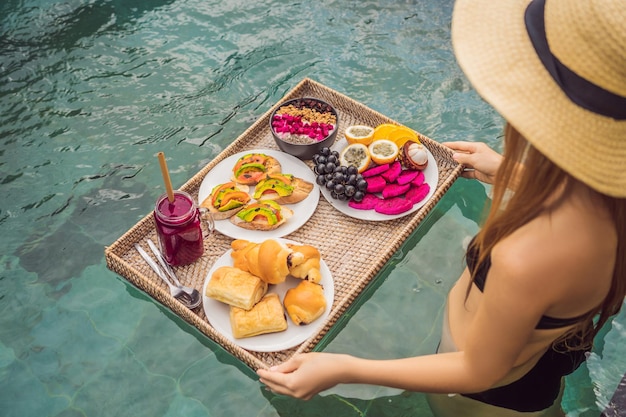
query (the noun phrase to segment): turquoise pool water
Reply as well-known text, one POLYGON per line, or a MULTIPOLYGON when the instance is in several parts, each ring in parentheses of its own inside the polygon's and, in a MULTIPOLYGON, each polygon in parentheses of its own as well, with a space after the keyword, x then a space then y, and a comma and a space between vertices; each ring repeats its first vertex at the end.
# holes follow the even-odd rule
MULTIPOLYGON (((448 39, 452 0, 283 2, 174 0, 108 1, 7 0, 0 4, 0 185, 0 229, 3 245, 0 280, 0 409, 3 416, 320 416, 431 416, 422 394, 365 386, 339 386, 305 403, 264 392, 251 371, 211 341, 107 269, 103 250, 149 211, 163 190, 156 154, 165 151, 174 186, 182 185, 304 77, 312 78, 439 141, 467 139, 499 146, 502 120, 474 93, 455 64, 448 39)), ((487 190, 478 183, 459 180, 325 341, 324 349, 373 357, 391 357, 432 352, 437 344, 444 296, 462 268, 462 244, 475 232, 487 190)), ((588 363, 571 376, 563 404, 569 416, 597 416, 608 402, 626 368, 624 314, 606 326, 588 363)))

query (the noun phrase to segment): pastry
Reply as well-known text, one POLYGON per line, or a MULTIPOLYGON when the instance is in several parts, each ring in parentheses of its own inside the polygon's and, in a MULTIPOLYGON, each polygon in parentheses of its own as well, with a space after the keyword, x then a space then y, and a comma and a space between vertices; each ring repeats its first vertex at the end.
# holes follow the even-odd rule
POLYGON ((321 255, 317 248, 309 245, 288 244, 288 247, 293 251, 288 260, 288 264, 289 274, 297 278, 305 279, 314 283, 319 283, 322 277, 320 269, 321 255))
POLYGON ((231 247, 232 249, 231 256, 233 260, 233 266, 248 272, 260 278, 261 273, 258 261, 258 253, 260 244, 242 239, 237 239, 231 242, 231 247))
POLYGON ((266 294, 268 287, 266 282, 246 271, 230 266, 223 266, 216 269, 212 275, 205 292, 206 296, 227 304, 238 307, 245 310, 249 310, 266 294))
POLYGON ((269 284, 276 284, 284 282, 289 273, 288 260, 291 256, 296 262, 301 263, 302 254, 293 254, 289 246, 274 239, 268 239, 260 243, 256 243, 241 239, 238 239, 231 242, 233 265, 245 271, 247 271, 256 275, 269 284))
POLYGON ((247 310, 231 306, 230 311, 230 320, 233 336, 238 339, 250 337, 262 334, 279 332, 287 329, 287 323, 281 303, 278 295, 274 293, 269 293, 262 298, 251 310, 247 310))
POLYGON ((311 323, 323 314, 327 305, 322 286, 318 284, 307 281, 301 281, 297 286, 288 290, 285 295, 284 300, 284 306, 289 316, 294 323, 298 325, 303 325, 311 323))

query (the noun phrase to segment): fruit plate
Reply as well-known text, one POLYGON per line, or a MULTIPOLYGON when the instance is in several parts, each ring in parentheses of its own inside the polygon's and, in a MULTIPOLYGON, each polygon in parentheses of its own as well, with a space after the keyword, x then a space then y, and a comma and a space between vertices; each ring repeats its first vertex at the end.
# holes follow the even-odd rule
MULTIPOLYGON (((267 231, 248 230, 235 225, 228 219, 215 221, 215 229, 219 232, 234 239, 248 239, 246 240, 277 238, 286 236, 301 227, 313 214, 319 202, 319 187, 315 182, 315 175, 305 163, 295 157, 280 151, 265 149, 253 149, 240 152, 224 159, 213 168, 205 177, 200 186, 198 194, 198 205, 208 197, 214 186, 231 181, 232 169, 239 158, 244 155, 251 153, 262 153, 274 157, 280 162, 282 172, 301 178, 313 184, 314 188, 306 199, 296 204, 284 205, 294 211, 294 215, 287 222, 276 229, 267 231)), ((249 192, 251 196, 255 193, 252 185, 249 192)))
MULTIPOLYGON (((359 219, 369 221, 388 221, 406 216, 415 212, 425 205, 428 201, 435 193, 437 186, 439 177, 439 173, 436 160, 427 148, 428 160, 428 165, 423 171, 425 182, 429 185, 430 190, 426 197, 419 202, 414 204, 412 208, 400 214, 390 215, 379 213, 373 210, 361 210, 355 209, 349 206, 347 201, 342 201, 331 197, 330 191, 324 187, 320 187, 322 193, 329 204, 339 211, 348 216, 359 219)), ((336 142, 331 149, 340 152, 347 146, 347 141, 343 138, 336 142)))
MULTIPOLYGON (((326 310, 318 319, 307 325, 298 326, 287 316, 288 328, 282 332, 265 334, 241 339, 234 338, 231 328, 229 315, 230 306, 206 296, 206 288, 214 271, 221 266, 233 266, 232 256, 231 258, 232 248, 219 257, 207 274, 202 290, 204 311, 209 322, 215 329, 231 342, 247 350, 259 352, 275 352, 291 348, 300 344, 319 331, 330 313, 334 298, 334 282, 330 271, 323 259, 320 264, 320 269, 322 277, 320 283, 323 287, 327 305, 326 310)), ((287 290, 297 285, 302 280, 289 276, 284 283, 269 286, 268 293, 277 293, 282 303, 287 290)), ((277 239, 285 243, 300 244, 294 241, 286 239, 277 239)))

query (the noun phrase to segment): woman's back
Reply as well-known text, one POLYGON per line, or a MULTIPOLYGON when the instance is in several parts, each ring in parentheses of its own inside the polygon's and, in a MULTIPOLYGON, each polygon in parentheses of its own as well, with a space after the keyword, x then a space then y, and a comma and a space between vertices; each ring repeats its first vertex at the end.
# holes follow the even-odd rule
POLYGON ((617 234, 612 219, 600 200, 582 184, 576 183, 565 199, 555 199, 553 206, 496 244, 490 255, 490 265, 483 291, 473 284, 467 294, 471 275, 467 269, 450 293, 448 306, 450 331, 457 349, 464 350, 471 347, 466 344, 467 337, 480 338, 477 348, 486 345, 485 340, 492 339, 493 355, 486 351, 484 355, 497 356, 503 342, 509 346, 509 354, 514 356, 513 368, 500 384, 512 381, 530 369, 550 345, 574 325, 538 330, 537 325, 545 316, 556 319, 564 319, 582 316, 601 304, 610 288, 615 261, 617 234))

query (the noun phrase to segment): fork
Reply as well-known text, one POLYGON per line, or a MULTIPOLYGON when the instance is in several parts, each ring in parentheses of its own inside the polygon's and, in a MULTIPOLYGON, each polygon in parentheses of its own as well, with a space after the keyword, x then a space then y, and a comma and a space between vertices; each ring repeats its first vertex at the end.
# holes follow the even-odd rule
POLYGON ((151 239, 147 239, 147 243, 149 247, 157 259, 162 268, 170 279, 174 282, 175 286, 187 293, 193 299, 197 298, 196 296, 197 290, 191 287, 183 286, 172 269, 167 263, 165 259, 160 251, 151 239))
POLYGON ((187 293, 180 288, 171 283, 167 278, 165 273, 161 269, 152 259, 138 243, 134 244, 136 249, 142 257, 159 277, 168 285, 169 289, 171 295, 182 303, 182 304, 191 309, 196 307, 191 295, 187 293))

